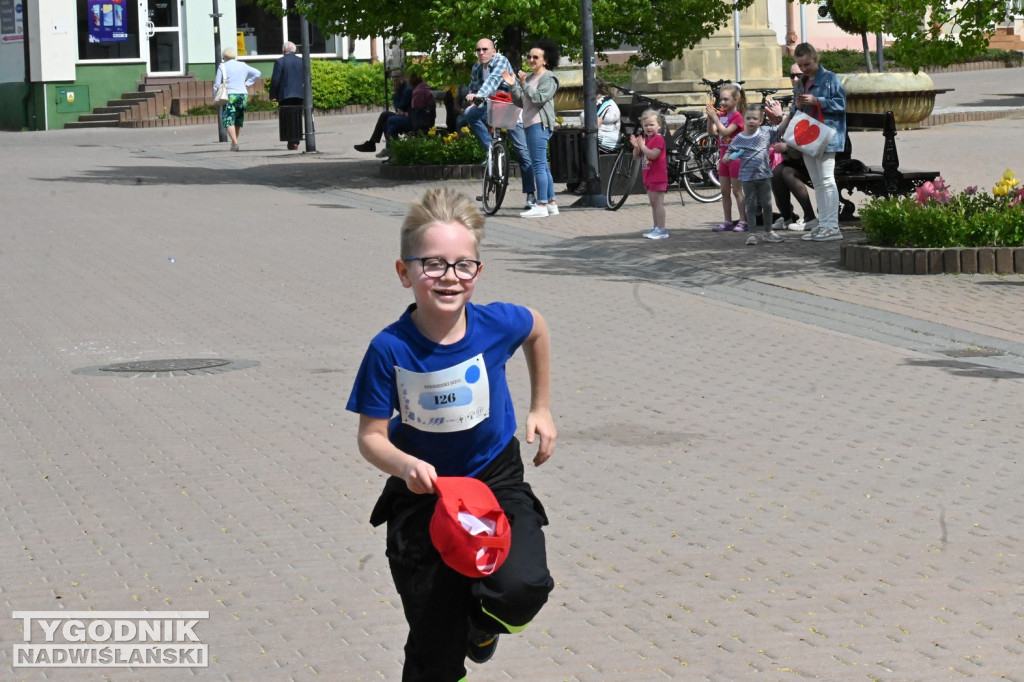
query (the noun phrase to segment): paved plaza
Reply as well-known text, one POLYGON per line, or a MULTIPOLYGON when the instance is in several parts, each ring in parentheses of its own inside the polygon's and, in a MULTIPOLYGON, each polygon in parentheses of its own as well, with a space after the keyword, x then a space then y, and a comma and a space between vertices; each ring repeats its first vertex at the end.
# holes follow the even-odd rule
MULTIPOLYGON (((651 212, 641 196, 617 212, 568 209, 574 197, 560 194, 561 216, 523 221, 514 185, 504 208, 488 222, 476 301, 509 300, 540 309, 553 331, 553 409, 560 435, 554 458, 526 474, 549 511, 548 554, 556 585, 548 605, 523 635, 503 637, 493 662, 470 666, 469 679, 600 682, 661 680, 1024 680, 1024 426, 1024 276, 891 276, 849 272, 837 267, 839 244, 799 241, 745 247, 745 235, 711 233, 722 205, 669 202, 667 241, 642 240, 651 212)), ((286 151, 273 122, 247 124, 239 153, 229 153, 213 127, 1 133, 3 198, 0 265, 0 680, 399 680, 405 625, 384 557, 384 533, 367 521, 384 479, 355 450, 356 417, 343 409, 367 342, 412 300, 394 275, 399 223, 409 201, 434 184, 381 180, 378 161, 352 150, 376 120, 368 114, 317 119, 317 155, 286 151), (13 646, 25 640, 14 611, 209 611, 194 631, 208 648, 208 668, 14 668, 13 646), (108 371, 115 363, 218 358, 229 364, 170 373, 108 371)), ((1006 167, 1023 174, 1024 117, 901 131, 898 141, 902 166, 940 170, 953 187, 992 186, 1006 167)), ((1002 106, 1021 85, 1019 70, 947 77, 950 107, 1002 106)), ((518 354, 508 370, 521 422, 529 399, 525 363, 518 354)), ((871 164, 881 159, 881 135, 854 132, 855 156, 871 164)), ((472 196, 477 182, 451 181, 472 196)))

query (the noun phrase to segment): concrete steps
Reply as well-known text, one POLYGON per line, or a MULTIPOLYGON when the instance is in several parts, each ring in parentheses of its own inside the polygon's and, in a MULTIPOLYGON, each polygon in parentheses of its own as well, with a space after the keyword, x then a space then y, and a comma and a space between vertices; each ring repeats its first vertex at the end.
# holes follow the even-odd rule
POLYGON ((1015 33, 1013 27, 998 27, 989 39, 989 48, 1013 51, 1024 51, 1024 37, 1015 33))
MULTIPOLYGON (((213 81, 197 81, 192 73, 178 77, 147 77, 139 83, 137 91, 125 92, 117 99, 108 101, 105 106, 94 108, 91 113, 80 116, 77 122, 66 123, 65 128, 101 127, 139 127, 141 121, 172 117, 185 116, 189 110, 206 105, 212 105, 213 81)), ((265 79, 261 78, 253 85, 252 92, 261 93, 265 91, 265 79)))

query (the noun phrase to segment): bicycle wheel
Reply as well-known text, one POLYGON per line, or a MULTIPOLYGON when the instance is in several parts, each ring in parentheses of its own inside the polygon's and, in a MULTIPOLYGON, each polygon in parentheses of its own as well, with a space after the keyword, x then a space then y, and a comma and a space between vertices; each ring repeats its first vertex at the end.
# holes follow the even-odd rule
POLYGON ((710 136, 706 132, 697 136, 685 152, 682 168, 682 181, 687 192, 696 200, 703 203, 709 203, 721 199, 721 187, 718 175, 719 151, 717 136, 710 136))
POLYGON ((632 148, 628 149, 624 147, 619 153, 613 164, 606 186, 607 210, 616 210, 623 204, 630 193, 637 179, 640 169, 640 160, 632 156, 632 148))
POLYGON ((499 210, 505 195, 508 183, 509 171, 509 162, 507 146, 503 140, 495 139, 489 149, 483 179, 482 200, 485 213, 492 216, 499 210))

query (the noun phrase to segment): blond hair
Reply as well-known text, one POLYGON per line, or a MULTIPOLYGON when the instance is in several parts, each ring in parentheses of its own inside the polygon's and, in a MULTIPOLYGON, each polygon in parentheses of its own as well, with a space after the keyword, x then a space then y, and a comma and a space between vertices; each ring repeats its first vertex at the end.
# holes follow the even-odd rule
POLYGON ((432 225, 442 223, 458 223, 471 232, 475 242, 478 256, 480 244, 483 238, 485 219, 475 203, 466 196, 449 187, 427 190, 419 200, 413 202, 403 221, 401 232, 400 254, 402 258, 416 257, 423 232, 432 225))
POLYGON ((665 121, 661 112, 655 109, 646 109, 641 114, 639 118, 640 123, 643 124, 648 118, 654 118, 658 124, 659 130, 665 128, 665 121))

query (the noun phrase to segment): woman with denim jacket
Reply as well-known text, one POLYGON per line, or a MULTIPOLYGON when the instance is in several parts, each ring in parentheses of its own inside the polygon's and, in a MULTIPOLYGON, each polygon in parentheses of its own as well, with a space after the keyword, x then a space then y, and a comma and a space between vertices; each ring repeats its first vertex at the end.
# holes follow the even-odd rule
POLYGON ((837 241, 843 238, 839 226, 839 193, 834 176, 836 153, 844 150, 846 137, 846 95, 839 78, 836 74, 820 66, 818 54, 814 47, 807 43, 800 43, 794 50, 795 63, 804 74, 795 88, 793 108, 821 121, 836 131, 823 154, 817 157, 804 156, 804 161, 815 191, 818 216, 818 228, 803 235, 802 239, 808 241, 837 241))

